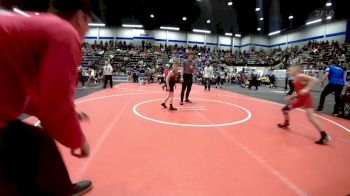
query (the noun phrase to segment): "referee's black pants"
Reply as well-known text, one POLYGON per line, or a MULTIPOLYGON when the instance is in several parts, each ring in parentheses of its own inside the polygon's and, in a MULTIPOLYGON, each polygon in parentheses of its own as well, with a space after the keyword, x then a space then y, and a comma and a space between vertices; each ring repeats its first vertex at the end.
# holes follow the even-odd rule
POLYGON ((324 89, 321 94, 320 99, 319 105, 317 110, 322 112, 326 96, 334 92, 335 98, 335 103, 334 107, 333 114, 338 114, 341 104, 341 94, 344 86, 342 85, 331 84, 327 84, 327 85, 324 89))
POLYGON ((109 79, 110 85, 110 89, 111 87, 112 89, 113 85, 112 75, 105 75, 104 78, 104 84, 103 88, 107 88, 106 87, 109 79))
POLYGON ((72 194, 72 185, 66 167, 54 141, 50 135, 40 128, 29 125, 18 120, 9 122, 5 127, 0 128, 0 196, 67 196, 72 194))
POLYGON ((185 90, 186 92, 186 99, 184 100, 188 100, 190 92, 192 87, 193 81, 193 75, 191 74, 183 74, 183 80, 181 94, 181 102, 183 102, 184 98, 185 90))

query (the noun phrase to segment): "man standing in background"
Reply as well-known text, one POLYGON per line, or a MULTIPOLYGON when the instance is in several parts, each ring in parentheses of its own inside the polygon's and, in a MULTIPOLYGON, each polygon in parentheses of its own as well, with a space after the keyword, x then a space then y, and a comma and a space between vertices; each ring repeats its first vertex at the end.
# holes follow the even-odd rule
POLYGON ((319 105, 317 111, 322 111, 323 109, 324 104, 326 96, 334 92, 335 99, 335 103, 333 113, 333 115, 337 116, 339 114, 339 110, 341 105, 341 101, 340 99, 343 88, 345 84, 344 76, 345 72, 344 72, 343 68, 340 67, 337 60, 329 60, 329 65, 326 70, 323 78, 321 82, 321 84, 322 88, 327 77, 329 81, 327 85, 324 89, 321 94, 319 105))
POLYGON ((110 82, 110 88, 113 88, 113 79, 112 77, 113 69, 111 65, 108 61, 105 61, 105 64, 103 68, 104 81, 104 85, 103 88, 106 88, 108 81, 110 82))
POLYGON ((188 59, 183 61, 182 66, 182 73, 181 77, 182 85, 181 96, 181 100, 180 105, 183 105, 183 103, 185 92, 186 91, 185 103, 186 102, 191 103, 191 101, 189 99, 189 95, 192 87, 193 81, 193 75, 194 71, 196 68, 195 63, 193 60, 193 55, 194 57, 193 51, 189 51, 188 54, 188 59))
POLYGON ((207 62, 207 66, 204 69, 204 80, 205 90, 209 89, 207 90, 210 91, 211 81, 213 77, 213 67, 212 67, 210 62, 207 62))
POLYGON ((24 16, 13 13, 0 14, 0 81, 3 86, 0 98, 0 195, 39 195, 55 195, 60 196, 81 195, 92 187, 90 181, 83 181, 72 184, 66 167, 54 141, 55 140, 71 150, 71 154, 79 158, 88 157, 90 152, 88 143, 81 128, 79 120, 87 117, 81 112, 76 112, 74 102, 76 83, 78 79, 77 67, 81 62, 82 55, 81 42, 88 30, 88 23, 92 21, 91 7, 88 0, 53 0, 52 5, 53 14, 42 14, 38 16, 24 16), (41 121, 42 128, 30 125, 18 120, 18 116, 25 113, 35 116, 41 121))

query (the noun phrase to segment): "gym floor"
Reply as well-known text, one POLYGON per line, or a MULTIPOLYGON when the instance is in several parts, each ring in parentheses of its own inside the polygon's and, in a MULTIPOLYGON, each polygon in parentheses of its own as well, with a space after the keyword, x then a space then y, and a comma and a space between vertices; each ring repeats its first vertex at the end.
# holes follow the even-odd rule
MULTIPOLYGON (((168 93, 161 90, 161 85, 155 84, 141 86, 137 84, 118 84, 112 89, 103 90, 99 87, 94 88, 78 89, 77 107, 88 114, 91 120, 81 124, 91 145, 91 156, 86 159, 77 159, 71 156, 68 149, 60 147, 73 181, 91 178, 94 188, 88 195, 158 196, 221 196, 244 195, 345 195, 350 194, 350 121, 324 114, 317 114, 317 117, 331 136, 333 140, 325 146, 313 144, 319 138, 319 134, 308 121, 304 110, 295 110, 291 112, 291 130, 278 129, 276 124, 283 121, 281 110, 284 99, 284 92, 278 89, 270 89, 262 88, 257 92, 237 87, 223 87, 224 90, 212 88, 210 92, 203 91, 203 86, 194 85, 190 98, 194 102, 180 107, 178 98, 181 88, 179 84, 175 92, 176 99, 174 105, 180 110, 173 112, 159 106, 168 93)), ((326 112, 332 108, 333 101, 329 97, 326 112)), ((38 120, 29 117, 28 122, 34 123, 38 120)), ((317 105, 319 95, 315 95, 317 105)))

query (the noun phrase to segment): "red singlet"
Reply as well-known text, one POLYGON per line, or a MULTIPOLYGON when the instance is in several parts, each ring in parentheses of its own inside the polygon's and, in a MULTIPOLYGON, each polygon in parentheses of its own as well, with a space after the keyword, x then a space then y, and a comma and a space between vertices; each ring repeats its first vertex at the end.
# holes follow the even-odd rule
POLYGON ((297 99, 292 101, 291 104, 291 105, 293 108, 297 108, 303 106, 305 107, 303 108, 313 108, 313 98, 310 92, 307 93, 303 95, 300 94, 300 90, 304 89, 307 85, 308 84, 304 82, 299 80, 295 80, 294 83, 294 87, 296 92, 298 96, 298 98, 297 99))

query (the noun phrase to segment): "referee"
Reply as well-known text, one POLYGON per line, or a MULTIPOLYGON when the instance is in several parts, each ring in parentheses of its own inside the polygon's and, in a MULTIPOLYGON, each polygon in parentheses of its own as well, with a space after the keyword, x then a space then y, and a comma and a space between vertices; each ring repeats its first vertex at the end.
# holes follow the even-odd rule
POLYGON ((111 65, 108 61, 106 61, 104 66, 103 68, 104 80, 104 84, 103 88, 107 88, 106 87, 109 80, 110 88, 113 88, 113 82, 112 75, 113 69, 111 65))
POLYGON ((193 81, 193 73, 195 69, 196 68, 195 63, 193 60, 193 51, 189 51, 188 54, 188 59, 183 61, 182 65, 182 69, 183 69, 181 77, 182 85, 181 96, 181 100, 180 105, 183 105, 184 95, 186 90, 186 97, 185 102, 191 103, 191 101, 189 99, 189 95, 192 87, 193 81))
POLYGON ((323 109, 324 104, 326 96, 334 92, 335 98, 335 103, 333 113, 333 115, 337 116, 338 115, 341 104, 341 95, 343 88, 345 84, 344 77, 344 72, 343 68, 340 67, 337 60, 330 60, 324 76, 321 82, 322 88, 324 83, 324 82, 328 77, 329 81, 327 85, 324 89, 321 94, 319 105, 317 111, 322 111, 323 109))

